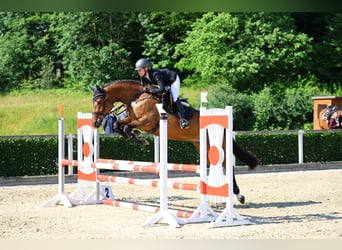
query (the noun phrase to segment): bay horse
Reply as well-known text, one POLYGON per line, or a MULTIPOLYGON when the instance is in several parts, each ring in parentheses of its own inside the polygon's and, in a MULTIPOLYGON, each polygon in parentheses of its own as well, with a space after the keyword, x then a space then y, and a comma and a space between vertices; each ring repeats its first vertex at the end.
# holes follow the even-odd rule
MULTIPOLYGON (((92 88, 93 92, 93 103, 92 122, 95 127, 100 127, 105 116, 109 114, 113 108, 114 104, 121 103, 126 107, 127 117, 119 121, 118 119, 116 128, 124 128, 117 130, 120 134, 129 139, 136 144, 145 144, 145 140, 140 140, 136 138, 134 133, 130 133, 135 128, 154 135, 159 136, 159 122, 160 116, 155 104, 162 102, 160 95, 156 94, 146 93, 143 88, 151 88, 149 85, 142 86, 139 81, 131 80, 118 80, 107 84, 103 87, 96 86, 96 88, 92 88)), ((168 115, 168 139, 173 140, 190 142, 194 145, 198 152, 200 144, 199 139, 199 111, 190 107, 186 107, 191 110, 192 116, 188 118, 189 124, 189 129, 181 129, 179 123, 179 117, 175 114, 168 115)), ((242 150, 237 143, 233 139, 233 152, 236 158, 247 164, 250 170, 254 169, 258 164, 258 160, 254 155, 247 151, 242 150)), ((242 205, 245 201, 245 197, 241 194, 234 175, 233 176, 233 192, 242 205)))
POLYGON ((324 109, 319 112, 319 127, 324 130, 326 129, 330 129, 329 126, 329 120, 332 115, 336 113, 337 117, 339 117, 340 121, 342 121, 342 106, 338 106, 332 107, 332 106, 324 109), (331 114, 327 114, 328 111, 331 114))

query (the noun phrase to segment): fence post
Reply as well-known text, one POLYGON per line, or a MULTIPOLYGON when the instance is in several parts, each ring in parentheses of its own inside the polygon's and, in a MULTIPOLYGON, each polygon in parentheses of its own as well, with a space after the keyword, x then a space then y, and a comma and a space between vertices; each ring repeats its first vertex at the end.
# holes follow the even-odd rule
MULTIPOLYGON (((68 160, 73 160, 73 137, 75 137, 71 134, 70 133, 67 137, 68 143, 68 160)), ((73 173, 73 167, 72 165, 68 165, 68 175, 72 175, 73 173)))
POLYGON ((304 130, 299 130, 298 133, 298 162, 299 164, 303 164, 303 138, 304 130))
POLYGON ((160 160, 160 155, 159 151, 160 147, 160 140, 159 136, 153 136, 154 138, 154 162, 159 162, 160 160))

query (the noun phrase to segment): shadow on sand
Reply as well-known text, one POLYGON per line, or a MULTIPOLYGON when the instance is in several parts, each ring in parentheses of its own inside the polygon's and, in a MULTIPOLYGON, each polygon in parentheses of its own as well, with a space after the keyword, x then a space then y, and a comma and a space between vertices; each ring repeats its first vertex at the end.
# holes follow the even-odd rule
MULTIPOLYGON (((262 216, 248 215, 244 213, 240 215, 247 217, 250 220, 251 224, 271 224, 286 223, 295 222, 312 221, 335 220, 342 220, 342 214, 336 212, 327 214, 323 213, 309 214, 303 214, 297 215, 293 214, 274 216, 262 216)), ((245 212, 249 209, 275 208, 280 209, 284 209, 281 211, 286 211, 286 207, 298 207, 298 209, 303 209, 299 207, 314 205, 317 204, 321 204, 321 202, 311 201, 301 201, 299 202, 281 202, 259 203, 250 203, 243 205, 239 205, 235 206, 241 212, 245 212)), ((284 212, 280 212, 280 214, 284 212)))

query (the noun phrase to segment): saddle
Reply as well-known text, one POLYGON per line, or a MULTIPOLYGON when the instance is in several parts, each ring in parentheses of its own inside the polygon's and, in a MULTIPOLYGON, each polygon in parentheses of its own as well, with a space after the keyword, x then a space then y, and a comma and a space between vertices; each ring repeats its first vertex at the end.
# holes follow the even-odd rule
MULTIPOLYGON (((173 99, 170 91, 166 91, 165 93, 162 93, 161 98, 161 103, 163 104, 163 108, 167 113, 171 114, 176 115, 178 111, 176 105, 174 105, 173 99)), ((185 113, 185 117, 186 119, 190 119, 193 115, 193 110, 188 102, 188 99, 184 98, 179 98, 182 105, 183 105, 185 113)))

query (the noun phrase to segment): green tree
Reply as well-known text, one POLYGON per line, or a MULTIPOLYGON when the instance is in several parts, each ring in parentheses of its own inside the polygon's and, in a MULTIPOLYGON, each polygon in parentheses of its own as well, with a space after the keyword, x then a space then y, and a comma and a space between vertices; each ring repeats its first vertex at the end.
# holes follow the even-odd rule
MULTIPOLYGON (((307 78, 298 78, 296 82, 296 86, 284 89, 280 88, 274 88, 266 86, 260 92, 252 94, 253 106, 253 110, 255 118, 254 130, 264 130, 301 129, 305 128, 306 124, 312 124, 313 120, 313 102, 312 97, 319 95, 330 95, 332 94, 328 91, 318 87, 318 79, 312 76, 307 78)), ((279 86, 283 83, 275 83, 275 85, 279 86)))
POLYGON ((341 85, 342 79, 342 60, 341 62, 342 54, 342 14, 340 13, 336 13, 333 15, 329 15, 325 18, 326 22, 325 30, 327 30, 322 37, 322 40, 316 43, 314 49, 315 47, 314 56, 312 62, 312 70, 315 74, 323 83, 327 84, 328 89, 332 92, 336 92, 341 85))
POLYGON ((266 86, 258 93, 252 94, 253 106, 253 110, 256 120, 254 127, 255 130, 276 129, 281 129, 281 126, 279 126, 279 122, 282 116, 282 107, 279 103, 279 97, 277 92, 271 88, 266 86))
POLYGON ((183 56, 176 66, 181 70, 188 70, 193 73, 185 80, 189 83, 213 84, 219 82, 227 82, 236 89, 243 91, 254 91, 261 90, 266 83, 273 83, 276 79, 281 80, 295 79, 298 75, 307 74, 307 66, 312 51, 311 40, 306 34, 296 32, 293 19, 287 13, 263 13, 207 13, 193 24, 193 28, 183 42, 177 45, 175 54, 183 56))
POLYGON ((187 31, 191 29, 192 23, 198 18, 202 16, 202 13, 196 12, 189 12, 191 13, 183 12, 143 12, 138 15, 144 34, 142 43, 143 49, 142 54, 138 57, 145 56, 152 62, 154 67, 164 67, 173 68, 179 58, 173 56, 175 51, 175 46, 182 41, 186 36, 187 31))
POLYGON ((130 53, 123 47, 124 36, 122 35, 125 25, 120 25, 125 22, 125 17, 124 13, 101 13, 81 12, 79 13, 55 13, 51 18, 51 27, 56 42, 56 46, 55 50, 63 66, 65 78, 65 85, 69 87, 81 87, 85 88, 90 85, 99 84, 115 79, 125 78, 133 72, 129 57, 130 53))
MULTIPOLYGON (((24 85, 34 79, 43 77, 42 70, 46 63, 50 58, 49 53, 51 41, 47 29, 46 15, 42 13, 22 13, 2 12, 0 15, 0 59, 0 90, 9 90, 15 88, 19 88, 22 84, 24 85)), ((35 87, 45 87, 46 82, 42 81, 40 82, 44 84, 35 87)), ((50 80, 49 84, 54 84, 50 80)))
POLYGON ((210 89, 208 96, 209 101, 210 99, 210 104, 209 108, 224 108, 227 106, 233 106, 233 127, 235 131, 243 131, 252 130, 255 122, 255 117, 253 112, 254 110, 252 96, 240 92, 230 86, 226 84, 219 84, 217 85, 213 85, 210 89))

